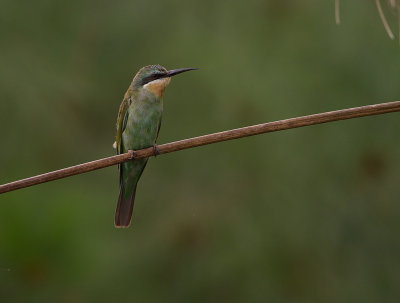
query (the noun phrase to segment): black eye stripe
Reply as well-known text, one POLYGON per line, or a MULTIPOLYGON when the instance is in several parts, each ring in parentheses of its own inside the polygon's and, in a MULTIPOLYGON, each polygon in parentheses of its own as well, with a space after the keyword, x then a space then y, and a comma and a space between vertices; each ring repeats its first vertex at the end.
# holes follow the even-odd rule
POLYGON ((142 79, 142 83, 141 84, 142 86, 152 81, 165 77, 165 74, 154 74, 152 75, 151 75, 142 79))

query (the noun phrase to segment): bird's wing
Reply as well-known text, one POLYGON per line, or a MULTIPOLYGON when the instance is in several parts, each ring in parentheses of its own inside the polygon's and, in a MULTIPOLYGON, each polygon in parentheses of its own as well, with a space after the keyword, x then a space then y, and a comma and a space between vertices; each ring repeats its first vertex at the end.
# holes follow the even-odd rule
POLYGON ((117 150, 117 154, 120 154, 122 151, 122 134, 125 129, 129 113, 128 109, 131 103, 131 96, 124 98, 120 106, 117 119, 117 125, 116 123, 117 129, 115 147, 117 150))
POLYGON ((161 126, 162 119, 160 116, 160 121, 159 121, 157 133, 155 141, 156 140, 157 140, 160 130, 161 126))

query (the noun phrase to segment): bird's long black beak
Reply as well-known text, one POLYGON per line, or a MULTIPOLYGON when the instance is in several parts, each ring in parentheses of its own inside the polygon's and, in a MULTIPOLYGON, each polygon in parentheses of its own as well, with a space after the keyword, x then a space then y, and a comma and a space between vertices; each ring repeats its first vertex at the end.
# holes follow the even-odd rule
POLYGON ((141 84, 142 85, 144 85, 152 81, 159 79, 175 76, 176 75, 187 71, 194 70, 199 69, 197 68, 182 68, 180 69, 176 69, 165 72, 167 73, 157 74, 153 74, 149 76, 142 79, 141 84))
POLYGON ((192 70, 196 70, 199 68, 183 68, 179 69, 169 70, 166 75, 166 77, 171 77, 181 73, 186 72, 192 70))

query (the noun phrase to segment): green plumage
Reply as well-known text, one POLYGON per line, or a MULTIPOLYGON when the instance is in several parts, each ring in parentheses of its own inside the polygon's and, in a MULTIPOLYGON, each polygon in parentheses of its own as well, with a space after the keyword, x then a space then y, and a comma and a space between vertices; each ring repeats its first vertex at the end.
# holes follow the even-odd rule
MULTIPOLYGON (((125 153, 129 150, 137 150, 154 146, 157 138, 160 127, 163 108, 163 103, 162 98, 164 90, 170 81, 170 77, 186 71, 193 70, 192 68, 179 69, 168 71, 163 67, 159 65, 151 65, 144 67, 137 73, 128 89, 120 106, 117 121, 117 132, 115 146, 118 154, 125 153)), ((130 226, 137 184, 146 165, 148 158, 125 162, 119 165, 120 179, 120 189, 119 196, 114 223, 116 227, 126 227, 130 226)))
MULTIPOLYGON (((117 123, 117 150, 118 154, 125 153, 129 150, 137 150, 153 146, 156 141, 161 121, 163 106, 162 98, 160 98, 150 91, 136 83, 149 74, 143 68, 134 79, 121 105, 117 123)), ((115 226, 120 227, 126 227, 130 225, 137 184, 142 173, 147 163, 148 158, 137 160, 122 163, 119 168, 120 174, 120 190, 117 208, 115 218, 115 226)))

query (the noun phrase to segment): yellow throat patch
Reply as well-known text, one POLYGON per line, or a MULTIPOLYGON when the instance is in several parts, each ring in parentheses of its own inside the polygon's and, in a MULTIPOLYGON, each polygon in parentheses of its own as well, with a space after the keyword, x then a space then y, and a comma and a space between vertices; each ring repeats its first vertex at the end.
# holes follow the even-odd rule
POLYGON ((163 79, 158 79, 150 82, 144 85, 143 88, 151 92, 157 96, 159 98, 161 98, 163 95, 165 89, 168 85, 170 82, 171 78, 161 78, 163 79))

